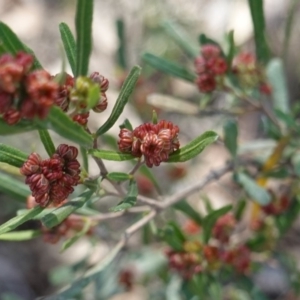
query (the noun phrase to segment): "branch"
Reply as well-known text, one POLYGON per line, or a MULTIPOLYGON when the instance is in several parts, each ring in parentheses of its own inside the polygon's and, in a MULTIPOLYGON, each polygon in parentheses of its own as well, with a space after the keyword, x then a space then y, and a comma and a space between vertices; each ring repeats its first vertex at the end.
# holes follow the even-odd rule
POLYGON ((227 173, 233 169, 233 162, 229 163, 224 167, 218 170, 214 171, 214 170, 209 173, 203 180, 195 183, 183 189, 177 193, 167 198, 163 201, 162 205, 163 209, 173 205, 181 200, 186 197, 200 190, 205 187, 205 186, 211 182, 220 178, 227 173))
POLYGON ((133 207, 123 211, 119 212, 115 212, 99 214, 91 216, 89 216, 90 219, 94 221, 105 221, 111 219, 117 218, 126 214, 131 213, 142 213, 149 212, 150 209, 149 206, 136 206, 138 207, 133 207))
POLYGON ((150 212, 141 219, 126 229, 123 235, 124 244, 125 246, 127 242, 130 237, 137 231, 144 226, 155 217, 158 213, 159 212, 155 210, 151 210, 150 212))

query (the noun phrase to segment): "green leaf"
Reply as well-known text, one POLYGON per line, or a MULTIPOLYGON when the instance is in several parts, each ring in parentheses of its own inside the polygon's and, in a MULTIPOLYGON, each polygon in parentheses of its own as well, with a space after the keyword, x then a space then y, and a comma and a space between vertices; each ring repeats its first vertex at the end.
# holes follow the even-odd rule
POLYGON ((284 33, 284 40, 282 44, 282 55, 284 60, 285 60, 288 53, 290 41, 292 35, 292 31, 295 19, 295 15, 297 15, 297 7, 299 0, 291 0, 293 1, 289 1, 289 4, 288 11, 285 17, 286 21, 284 33))
POLYGON ((63 205, 57 208, 50 213, 44 216, 41 220, 44 225, 48 228, 51 228, 56 226, 66 219, 66 218, 78 209, 82 207, 90 198, 94 192, 90 190, 87 190, 77 197, 63 205))
POLYGON ((195 210, 194 209, 186 200, 182 200, 178 202, 173 206, 176 209, 181 211, 186 215, 196 222, 197 224, 202 225, 202 218, 200 214, 200 213, 195 210))
POLYGON ((4 144, 0 144, 0 162, 3 162, 16 167, 22 167, 24 163, 27 159, 28 155, 25 153, 19 150, 4 144))
POLYGON ((34 58, 34 62, 33 69, 42 68, 41 65, 34 55, 33 51, 28 47, 21 42, 17 36, 7 25, 2 22, 0 22, 0 39, 2 42, 6 50, 15 55, 16 54, 20 51, 23 51, 27 53, 32 54, 34 58))
POLYGON ((226 56, 227 63, 229 67, 230 70, 231 68, 232 62, 235 54, 236 46, 235 48, 234 36, 234 32, 232 29, 228 34, 227 38, 228 38, 229 47, 228 52, 226 56))
POLYGON ((224 142, 226 147, 234 158, 236 157, 237 151, 237 143, 238 131, 237 122, 234 120, 228 120, 225 124, 223 128, 224 132, 224 142))
POLYGON ((27 221, 32 219, 37 215, 43 210, 43 208, 39 206, 36 206, 36 207, 29 210, 25 213, 22 215, 17 216, 11 219, 5 223, 0 226, 0 235, 1 235, 7 232, 11 231, 27 221))
POLYGON ((131 180, 129 184, 129 188, 127 193, 125 197, 117 206, 110 208, 110 211, 117 212, 122 211, 124 210, 132 207, 135 206, 138 194, 138 189, 136 181, 132 180, 131 180))
POLYGON ((278 58, 273 58, 268 64, 266 70, 268 80, 272 88, 272 94, 273 98, 274 108, 275 109, 282 111, 284 113, 289 113, 290 111, 289 98, 287 84, 282 60, 278 58))
POLYGON ((0 235, 0 240, 13 241, 21 241, 30 240, 41 235, 41 231, 39 230, 25 230, 23 231, 18 231, 6 233, 0 235))
POLYGON ((289 172, 287 168, 278 168, 270 171, 262 172, 262 176, 265 177, 275 178, 280 179, 285 179, 289 177, 289 172))
POLYGON ((266 63, 269 59, 269 49, 265 36, 265 21, 263 7, 263 0, 248 0, 250 10, 251 14, 254 31, 254 36, 256 48, 256 55, 258 59, 261 63, 266 63))
POLYGON ((145 53, 142 57, 143 60, 154 68, 158 70, 173 76, 176 77, 180 78, 187 81, 194 83, 195 79, 196 79, 196 75, 188 70, 184 67, 160 57, 154 55, 149 53, 145 53))
POLYGON ((128 174, 129 173, 116 172, 112 172, 110 173, 106 176, 107 178, 112 180, 115 181, 124 181, 132 179, 132 175, 128 174))
POLYGON ((269 204, 271 200, 271 197, 267 191, 256 183, 252 178, 247 175, 243 173, 237 173, 236 176, 236 181, 244 188, 247 193, 254 201, 263 206, 269 204))
POLYGON ((176 43, 185 51, 187 55, 193 58, 197 57, 199 54, 199 49, 196 44, 195 46, 193 41, 187 34, 183 29, 173 22, 164 22, 162 25, 168 35, 172 38, 173 38, 176 43))
POLYGON ((119 44, 117 52, 117 57, 118 65, 124 70, 128 69, 127 68, 126 53, 126 39, 124 27, 124 21, 120 19, 119 18, 116 22, 117 32, 119 44))
POLYGON ((37 124, 46 129, 51 129, 57 133, 61 136, 74 142, 80 145, 87 147, 91 147, 93 140, 92 136, 85 131, 84 128, 77 123, 73 122, 59 107, 53 106, 50 111, 48 117, 44 120, 35 120, 37 124))
POLYGON ((72 70, 73 75, 75 75, 76 69, 76 44, 75 39, 70 29, 67 24, 62 22, 62 23, 59 24, 59 28, 61 37, 66 55, 69 63, 72 70))
POLYGON ((206 213, 208 213, 208 214, 215 210, 212 205, 212 201, 211 200, 207 195, 203 195, 201 198, 203 202, 206 213))
POLYGON ((207 131, 200 136, 196 138, 185 146, 176 151, 171 154, 170 154, 169 158, 167 162, 184 162, 189 160, 195 157, 203 151, 205 147, 206 147, 212 143, 217 140, 218 136, 215 132, 211 131, 207 131))
POLYGON ((36 125, 34 124, 30 121, 21 121, 14 125, 8 125, 0 116, 0 136, 3 135, 8 135, 21 133, 35 130, 36 129, 37 129, 36 125))
POLYGON ((97 157, 105 160, 116 161, 122 161, 134 159, 135 157, 130 154, 123 153, 114 151, 97 149, 90 149, 89 151, 88 149, 88 153, 95 157, 97 157))
POLYGON ((120 129, 126 128, 127 129, 133 131, 133 129, 132 125, 128 119, 126 118, 122 124, 120 125, 119 126, 120 129))
POLYGON ((39 130, 39 134, 41 141, 43 144, 46 151, 50 158, 53 154, 54 154, 56 149, 55 148, 54 144, 48 131, 43 129, 44 130, 39 130))
POLYGON ((0 191, 10 197, 23 203, 25 203, 27 198, 31 193, 28 186, 16 179, 8 175, 4 174, 0 172, 0 191))
POLYGON ((133 91, 141 71, 141 68, 138 66, 134 66, 131 70, 129 74, 124 82, 118 97, 110 115, 106 122, 98 129, 96 134, 97 136, 101 135, 109 130, 115 123, 117 121, 129 99, 129 97, 133 91))
POLYGON ((199 35, 199 42, 201 46, 209 44, 212 44, 218 46, 221 50, 221 48, 218 42, 208 37, 204 34, 203 33, 199 35))
POLYGON ((86 76, 88 71, 89 64, 89 60, 92 48, 92 29, 93 7, 93 0, 77 0, 76 17, 75 17, 77 50, 76 53, 76 70, 75 77, 82 76, 86 76))
POLYGON ((62 246, 61 249, 61 251, 64 251, 70 247, 75 243, 83 236, 88 232, 91 226, 91 219, 86 219, 84 225, 82 229, 73 236, 65 241, 62 246))
POLYGON ((212 232, 213 227, 218 219, 222 216, 228 212, 232 209, 232 205, 228 205, 213 211, 209 214, 203 219, 203 238, 205 243, 207 243, 208 242, 211 235, 211 230, 212 232))
POLYGON ((237 203, 236 207, 235 208, 234 215, 236 220, 238 220, 238 221, 242 219, 243 215, 244 212, 247 205, 247 204, 246 200, 239 200, 237 203))
POLYGON ((89 168, 88 160, 87 151, 84 147, 80 146, 80 151, 82 156, 83 166, 83 167, 86 172, 88 172, 89 168))
POLYGON ((181 230, 175 222, 169 222, 167 226, 165 226, 163 230, 160 230, 159 234, 161 239, 162 239, 167 243, 168 243, 170 247, 177 251, 181 251, 183 250, 183 246, 186 239, 184 235, 181 230))

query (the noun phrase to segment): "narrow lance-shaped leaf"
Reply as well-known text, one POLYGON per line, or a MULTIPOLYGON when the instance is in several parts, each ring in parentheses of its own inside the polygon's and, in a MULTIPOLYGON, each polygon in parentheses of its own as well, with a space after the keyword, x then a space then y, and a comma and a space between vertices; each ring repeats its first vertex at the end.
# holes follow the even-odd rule
POLYGON ((282 44, 282 56, 285 61, 287 55, 289 52, 289 47, 293 29, 296 27, 292 25, 295 25, 295 15, 296 17, 298 11, 297 7, 298 3, 298 0, 291 0, 293 1, 289 1, 289 5, 287 14, 285 16, 286 21, 284 33, 284 40, 282 44))
POLYGON ((198 224, 201 225, 202 225, 202 218, 199 212, 197 212, 186 200, 182 200, 178 202, 173 206, 173 207, 178 210, 182 211, 183 213, 189 217, 198 224))
POLYGON ((133 207, 136 203, 137 198, 138 194, 138 189, 136 181, 132 180, 130 182, 128 191, 125 197, 122 202, 117 205, 117 206, 110 208, 110 211, 116 212, 125 210, 126 209, 133 207))
POLYGON ((77 4, 75 21, 76 29, 76 38, 77 38, 76 42, 77 46, 76 57, 76 70, 75 77, 82 76, 86 76, 88 71, 89 64, 89 60, 92 48, 92 29, 93 7, 93 0, 77 0, 77 4))
POLYGON ((44 129, 40 129, 42 130, 39 130, 39 134, 41 141, 43 144, 46 151, 50 158, 55 152, 55 147, 50 135, 48 131, 44 129))
POLYGON ((229 69, 231 69, 232 62, 235 54, 235 47, 234 36, 234 32, 232 29, 228 34, 228 38, 227 36, 229 47, 228 52, 226 56, 226 58, 229 69))
POLYGON ((217 140, 218 136, 215 132, 211 131, 207 131, 189 143, 185 146, 176 151, 171 154, 170 154, 169 158, 167 162, 184 162, 189 160, 195 157, 203 151, 205 147, 217 140))
POLYGON ((271 201, 271 197, 269 193, 262 187, 257 184, 252 178, 247 175, 243 173, 237 173, 236 175, 236 179, 239 184, 242 185, 245 190, 250 197, 256 202, 261 205, 267 205, 271 201))
POLYGON ((129 97, 133 91, 134 88, 140 74, 141 70, 142 69, 138 66, 134 66, 131 70, 124 83, 122 87, 116 102, 110 115, 106 122, 97 130, 96 134, 97 136, 101 135, 109 130, 115 123, 117 121, 129 99, 129 97))
POLYGON ((86 172, 88 172, 89 168, 88 160, 87 151, 84 147, 81 146, 80 149, 81 154, 83 163, 83 167, 86 172))
POLYGON ((199 46, 198 48, 196 44, 195 46, 193 41, 183 29, 178 26, 179 25, 172 22, 163 22, 163 27, 169 36, 173 38, 174 40, 186 53, 188 55, 192 58, 195 58, 198 54, 199 56, 199 46))
POLYGON ((38 68, 42 68, 41 65, 34 55, 33 51, 28 47, 22 43, 18 37, 5 23, 1 22, 0 23, 0 40, 3 44, 6 50, 15 55, 16 54, 20 51, 22 51, 30 54, 34 56, 34 69, 38 68))
POLYGON ((237 143, 238 129, 237 124, 235 120, 228 120, 225 124, 223 128, 224 130, 224 142, 226 147, 234 158, 236 157, 237 151, 237 143))
POLYGON ((129 173, 116 172, 112 172, 106 175, 107 178, 110 179, 114 181, 124 181, 132 179, 132 175, 128 174, 129 173))
POLYGON ((27 198, 31 193, 28 186, 16 179, 8 175, 4 174, 0 172, 0 192, 2 192, 12 198, 21 202, 25 203, 27 198))
POLYGON ((213 211, 209 214, 203 219, 203 238, 205 243, 207 243, 208 242, 211 235, 211 230, 212 232, 213 227, 216 222, 220 217, 228 212, 232 209, 232 205, 228 205, 213 211))
POLYGON ((235 208, 234 215, 236 219, 237 221, 238 219, 238 221, 242 219, 243 215, 244 212, 247 204, 246 200, 239 200, 235 208))
POLYGON ((220 48, 221 48, 218 42, 206 36, 206 35, 202 33, 202 34, 199 35, 199 42, 201 46, 208 44, 212 44, 218 46, 220 48))
POLYGON ((276 58, 274 59, 273 59, 268 63, 266 71, 269 83, 271 84, 274 107, 276 109, 281 111, 285 113, 289 113, 290 112, 289 97, 286 79, 282 60, 276 58))
POLYGON ((177 251, 181 251, 183 250, 183 246, 186 239, 184 235, 181 230, 175 222, 169 222, 169 223, 164 229, 159 232, 160 237, 167 243, 168 243, 170 247, 177 251))
POLYGON ((188 70, 184 67, 160 57, 154 55, 149 53, 145 53, 142 57, 143 60, 154 68, 159 70, 170 75, 177 77, 190 82, 194 83, 195 79, 196 79, 196 75, 188 70))
POLYGON ((120 129, 126 128, 127 129, 133 131, 133 129, 132 125, 128 119, 126 118, 122 124, 120 125, 119 126, 120 129))
POLYGON ((11 219, 5 223, 0 226, 0 235, 13 230, 19 226, 27 221, 32 219, 37 215, 44 209, 39 206, 38 206, 34 208, 33 208, 22 215, 17 216, 11 219))
POLYGON ((68 61, 72 70, 73 75, 75 75, 76 69, 76 44, 75 39, 70 29, 66 23, 60 23, 59 26, 60 33, 64 48, 68 61))
POLYGON ((0 136, 3 135, 9 135, 16 134, 24 132, 32 131, 37 129, 37 126, 31 122, 27 121, 21 121, 14 125, 8 125, 0 116, 0 136))
POLYGON ((0 144, 0 162, 3 162, 16 167, 22 167, 28 156, 27 154, 19 150, 4 144, 0 144))
POLYGON ((57 133, 61 136, 74 142, 86 147, 91 147, 93 140, 92 136, 85 131, 82 126, 77 123, 73 122, 59 107, 52 107, 48 116, 45 120, 36 120, 35 122, 42 127, 46 129, 51 129, 57 133))
POLYGON ((126 51, 126 40, 124 27, 124 21, 120 19, 116 21, 117 32, 118 36, 119 44, 117 52, 117 58, 119 66, 124 70, 128 69, 127 68, 126 51))
POLYGON ((121 161, 130 160, 135 158, 133 155, 125 153, 107 150, 96 149, 92 149, 88 151, 88 153, 95 157, 97 157, 105 160, 116 161, 121 161))
POLYGON ((267 62, 269 58, 269 49, 265 36, 265 22, 263 6, 263 0, 248 0, 250 10, 251 14, 254 31, 255 44, 256 48, 256 55, 259 61, 263 63, 267 62))
POLYGON ((6 233, 0 235, 0 240, 13 241, 21 241, 30 240, 41 235, 41 231, 39 230, 25 230, 23 231, 18 231, 6 233))
POLYGON ((59 224, 63 221, 70 215, 78 209, 82 207, 90 198, 94 192, 90 190, 88 190, 84 192, 78 197, 57 208, 47 215, 46 215, 42 218, 42 222, 47 228, 51 228, 58 225, 59 224))

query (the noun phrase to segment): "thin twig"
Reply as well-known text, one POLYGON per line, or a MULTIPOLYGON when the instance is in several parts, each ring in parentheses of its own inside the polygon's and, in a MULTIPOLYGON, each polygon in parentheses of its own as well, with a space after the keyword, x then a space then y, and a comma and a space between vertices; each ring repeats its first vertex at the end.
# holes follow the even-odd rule
POLYGON ((196 182, 193 184, 183 189, 177 193, 167 198, 161 203, 163 208, 166 208, 173 205, 179 201, 192 194, 200 190, 209 183, 220 178, 227 173, 233 169, 233 163, 228 163, 226 166, 216 171, 211 171, 203 180, 196 182))
POLYGON ((141 195, 138 195, 137 198, 137 200, 152 207, 153 207, 158 210, 163 208, 163 203, 151 198, 146 197, 141 195))
POLYGON ((119 212, 115 212, 99 214, 93 216, 89 216, 90 219, 94 221, 103 221, 111 219, 117 218, 126 214, 133 213, 142 213, 149 212, 150 209, 149 206, 136 206, 138 207, 133 207, 129 209, 119 212))
POLYGON ((158 212, 155 210, 151 210, 150 212, 141 219, 126 229, 124 233, 123 238, 125 240, 125 244, 126 244, 129 238, 137 231, 144 226, 156 216, 158 212))
POLYGON ((139 159, 133 168, 129 173, 130 175, 134 175, 139 168, 144 164, 144 160, 143 162, 141 159, 140 157, 139 159))

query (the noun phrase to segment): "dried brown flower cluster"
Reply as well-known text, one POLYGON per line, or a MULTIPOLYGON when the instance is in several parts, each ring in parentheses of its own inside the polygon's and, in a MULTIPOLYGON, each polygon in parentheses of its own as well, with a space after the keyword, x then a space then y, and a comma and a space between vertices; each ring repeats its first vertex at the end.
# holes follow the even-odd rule
POLYGON ((51 203, 55 205, 58 205, 68 197, 74 190, 73 186, 77 185, 80 179, 80 164, 76 158, 78 154, 77 148, 63 144, 61 144, 51 158, 44 160, 36 153, 31 154, 20 170, 21 174, 25 175, 26 177, 25 183, 29 185, 32 195, 37 203, 44 207, 51 203))
POLYGON ((57 96, 58 85, 51 77, 49 73, 44 70, 40 70, 30 71, 33 64, 33 59, 32 55, 20 51, 15 57, 10 54, 5 54, 0 57, 0 114, 7 123, 11 125, 16 124, 21 118, 32 119, 35 117, 42 119, 46 117, 57 96))
MULTIPOLYGON (((107 99, 106 92, 109 86, 109 81, 105 77, 101 75, 97 72, 93 72, 89 78, 84 78, 80 77, 75 80, 70 74, 65 74, 64 84, 60 86, 58 96, 56 99, 55 104, 61 108, 66 113, 70 108, 71 102, 75 108, 75 112, 86 109, 86 101, 89 87, 91 83, 96 83, 99 85, 101 94, 97 104, 92 108, 94 112, 98 113, 102 112, 106 109, 108 104, 107 99)), ((73 120, 78 123, 84 126, 88 123, 89 112, 80 112, 73 115, 73 120)))
POLYGON ((118 143, 119 148, 121 152, 127 153, 131 153, 133 156, 138 157, 144 156, 146 163, 148 167, 159 166, 161 162, 167 161, 171 153, 179 149, 180 145, 178 138, 179 128, 171 122, 162 120, 158 124, 146 123, 139 126, 132 131, 125 128, 121 129, 121 131, 119 135, 120 139, 118 143))

